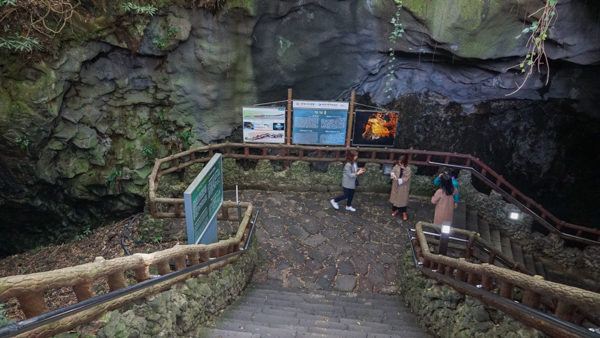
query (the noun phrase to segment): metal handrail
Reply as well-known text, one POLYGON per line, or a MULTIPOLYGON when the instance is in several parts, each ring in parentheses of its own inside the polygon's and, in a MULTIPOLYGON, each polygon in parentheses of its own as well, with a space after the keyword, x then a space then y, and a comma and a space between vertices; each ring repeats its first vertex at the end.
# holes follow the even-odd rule
POLYGON ((395 154, 406 154, 409 158, 409 163, 417 165, 442 166, 467 169, 471 171, 486 184, 501 194, 528 214, 532 215, 541 224, 550 231, 557 234, 563 239, 580 243, 595 245, 600 245, 600 230, 564 222, 549 212, 540 205, 522 193, 479 159, 467 154, 453 153, 412 149, 316 146, 275 144, 225 143, 219 143, 188 150, 160 159, 156 159, 154 167, 149 179, 149 202, 151 211, 155 217, 181 217, 181 207, 176 207, 184 203, 182 199, 156 197, 156 184, 160 176, 180 170, 194 163, 206 162, 207 158, 196 158, 196 156, 211 156, 216 152, 222 152, 224 157, 239 159, 264 159, 286 161, 293 161, 298 160, 305 161, 328 162, 342 161, 344 152, 351 149, 356 150, 360 154, 371 153, 366 157, 359 157, 359 160, 375 163, 393 163, 395 154), (176 206, 175 212, 157 212, 156 207, 159 203, 168 206, 176 206), (250 150, 262 150, 261 154, 253 154, 250 150), (435 161, 434 159, 444 157, 444 163, 435 161), (496 182, 487 178, 486 174, 492 175, 496 182), (268 154, 267 151, 279 151, 279 154, 268 154), (167 167, 162 167, 163 163, 171 165, 172 160, 174 165, 167 167), (576 233, 573 234, 561 231, 563 229, 576 233), (457 162, 465 163, 464 165, 454 164, 457 162), (471 164, 481 169, 481 171, 471 166, 471 164), (501 187, 508 187, 508 192, 501 187))
POLYGON ((535 324, 547 324, 541 330, 552 335, 560 332, 560 336, 571 337, 580 337, 599 338, 600 335, 585 328, 551 315, 503 297, 492 292, 453 278, 426 267, 419 261, 415 244, 417 239, 411 232, 416 233, 416 229, 407 229, 408 238, 415 268, 425 275, 436 280, 444 283, 452 287, 459 292, 465 294, 475 297, 487 304, 509 314, 519 314, 515 318, 529 325, 535 326, 535 324), (552 332, 548 332, 551 328, 552 332))
MULTIPOLYGON (((473 244, 477 246, 479 249, 483 250, 488 254, 494 254, 495 260, 497 260, 505 266, 516 270, 521 272, 525 272, 529 273, 529 271, 521 269, 518 264, 512 261, 507 258, 500 252, 493 248, 489 247, 486 243, 481 241, 478 237, 473 244)), ((469 240, 461 238, 449 236, 448 238, 450 241, 462 243, 469 243, 469 240)), ((438 233, 423 231, 424 235, 440 238, 442 236, 438 233)), ((408 229, 409 233, 416 233, 416 229, 412 228, 408 229)))
POLYGON ((501 193, 503 197, 507 199, 521 210, 533 217, 536 221, 545 227, 549 231, 559 235, 562 238, 585 243, 590 244, 598 245, 600 242, 583 237, 572 235, 561 231, 535 212, 500 187, 495 184, 489 179, 474 168, 469 166, 455 165, 429 161, 431 164, 466 170, 468 170, 476 175, 481 180, 493 189, 501 193))
POLYGON ((167 281, 183 275, 189 274, 236 256, 241 255, 247 252, 251 242, 254 232, 255 224, 260 210, 257 208, 254 218, 250 223, 250 228, 243 247, 239 250, 216 258, 212 258, 208 261, 160 276, 120 289, 73 304, 66 307, 48 312, 16 323, 12 323, 0 328, 0 338, 10 337, 30 331, 38 327, 54 322, 66 317, 76 314, 85 310, 108 302, 144 289, 167 281))

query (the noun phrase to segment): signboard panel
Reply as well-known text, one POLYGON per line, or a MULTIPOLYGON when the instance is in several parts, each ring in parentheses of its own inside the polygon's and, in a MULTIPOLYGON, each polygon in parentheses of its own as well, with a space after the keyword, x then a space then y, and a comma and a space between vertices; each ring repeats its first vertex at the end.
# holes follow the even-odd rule
POLYGON ((345 139, 347 127, 348 110, 349 102, 299 101, 293 100, 293 118, 292 141, 295 144, 334 145, 345 145, 345 139))
POLYGON ((263 143, 285 143, 285 107, 243 107, 243 136, 244 142, 263 143))
POLYGON ((188 244, 196 244, 200 242, 207 244, 216 241, 216 216, 219 211, 223 201, 222 155, 217 152, 211 159, 186 190, 184 193, 184 199, 188 244))
POLYGON ((395 143, 399 112, 370 111, 355 111, 352 144, 354 146, 386 146, 393 147, 395 143))

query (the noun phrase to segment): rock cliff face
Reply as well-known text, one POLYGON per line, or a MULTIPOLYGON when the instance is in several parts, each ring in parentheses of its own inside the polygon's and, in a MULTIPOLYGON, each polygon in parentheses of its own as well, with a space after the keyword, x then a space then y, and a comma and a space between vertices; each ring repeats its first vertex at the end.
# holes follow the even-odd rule
POLYGON ((557 10, 559 17, 546 45, 551 62, 551 79, 547 87, 539 76, 529 79, 523 90, 507 98, 522 78, 508 67, 520 63, 526 37, 515 38, 527 24, 523 18, 544 4, 539 0, 514 0, 404 1, 399 17, 406 33, 391 47, 388 37, 395 26, 389 22, 399 8, 392 0, 316 1, 271 1, 229 0, 216 15, 197 8, 164 7, 154 17, 94 18, 77 40, 64 41, 60 54, 33 63, 11 54, 0 58, 0 231, 9 235, 0 255, 37 243, 35 236, 42 234, 51 240, 60 240, 65 228, 74 235, 83 224, 143 208, 146 192, 146 180, 154 159, 196 144, 229 138, 241 123, 240 106, 248 103, 282 100, 288 87, 294 88, 294 97, 309 99, 347 99, 351 89, 357 90, 361 103, 382 105, 402 111, 400 146, 474 153, 523 188, 574 221, 588 222, 600 219, 590 204, 586 214, 575 216, 565 198, 577 203, 584 196, 600 189, 591 166, 599 156, 588 144, 598 144, 600 120, 596 108, 600 91, 597 78, 600 56, 600 6, 595 1, 560 1, 557 10), (390 46, 396 56, 388 56, 390 46))

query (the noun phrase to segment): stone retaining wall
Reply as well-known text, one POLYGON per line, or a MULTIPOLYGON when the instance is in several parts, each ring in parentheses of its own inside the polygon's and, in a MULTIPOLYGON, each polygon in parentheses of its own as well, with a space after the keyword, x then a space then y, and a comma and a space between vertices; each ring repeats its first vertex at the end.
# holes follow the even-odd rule
POLYGON ((248 252, 241 256, 237 261, 218 270, 212 272, 208 275, 190 279, 173 287, 169 290, 152 296, 136 304, 132 304, 124 308, 107 313, 99 321, 100 328, 96 333, 98 337, 151 337, 198 336, 199 328, 216 316, 225 307, 237 299, 250 280, 255 266, 258 261, 258 252, 255 244, 248 252))
POLYGON ((460 293, 450 287, 423 276, 414 266, 411 252, 406 252, 400 258, 398 279, 399 291, 405 303, 417 317, 420 325, 437 336, 457 338, 484 337, 546 337, 543 333, 532 328, 527 327, 500 311, 485 305, 477 299, 460 293))

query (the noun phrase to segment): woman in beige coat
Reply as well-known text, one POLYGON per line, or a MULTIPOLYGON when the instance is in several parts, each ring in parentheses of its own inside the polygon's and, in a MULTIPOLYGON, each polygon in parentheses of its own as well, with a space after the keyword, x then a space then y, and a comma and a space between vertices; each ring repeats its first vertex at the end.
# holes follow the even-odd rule
POLYGON ((446 223, 452 224, 454 208, 456 207, 454 197, 458 192, 454 187, 452 183, 451 178, 446 174, 441 176, 440 187, 431 198, 431 202, 435 205, 434 222, 432 223, 439 225, 446 223))
POLYGON ((407 207, 409 196, 411 174, 411 170, 408 164, 408 160, 406 155, 402 155, 393 168, 390 174, 390 177, 392 181, 392 186, 389 200, 392 205, 392 217, 394 217, 400 213, 402 214, 402 218, 404 221, 408 220, 407 207))

